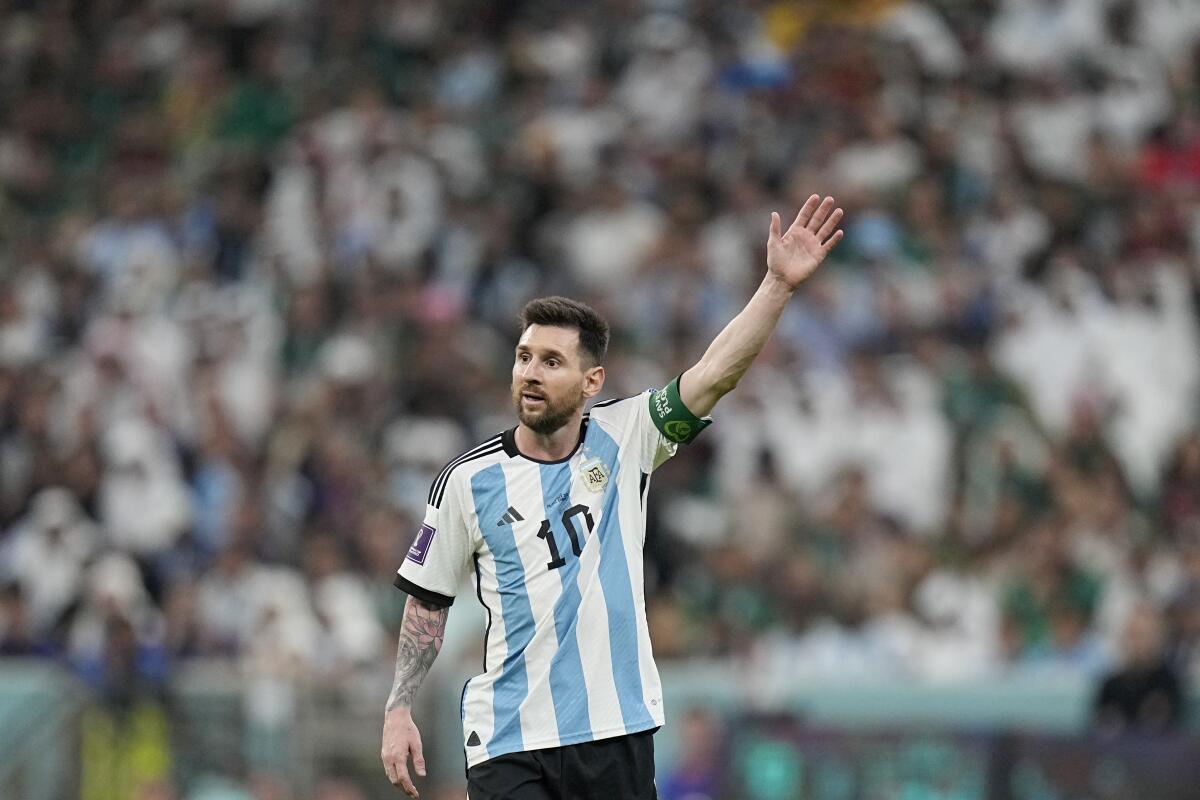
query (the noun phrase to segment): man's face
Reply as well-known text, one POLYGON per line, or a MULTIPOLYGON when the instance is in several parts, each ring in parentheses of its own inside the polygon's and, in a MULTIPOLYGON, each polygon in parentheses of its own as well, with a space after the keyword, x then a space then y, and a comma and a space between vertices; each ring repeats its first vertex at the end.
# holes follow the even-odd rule
POLYGON ((514 405, 520 422, 538 434, 547 435, 566 425, 588 397, 594 396, 603 385, 603 367, 589 366, 583 362, 579 349, 579 335, 576 329, 532 324, 524 331, 517 346, 512 376, 512 393, 514 405))

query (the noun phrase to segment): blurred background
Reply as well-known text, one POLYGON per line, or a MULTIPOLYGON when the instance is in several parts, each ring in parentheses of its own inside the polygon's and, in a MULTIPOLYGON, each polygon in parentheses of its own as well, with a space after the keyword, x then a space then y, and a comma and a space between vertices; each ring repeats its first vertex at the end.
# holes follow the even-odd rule
MULTIPOLYGON (((3 0, 0 12, 0 796, 20 800, 371 800, 394 797, 377 755, 404 596, 391 586, 437 469, 467 446, 512 424, 507 388, 519 309, 529 297, 558 292, 589 300, 613 323, 608 397, 659 386, 693 362, 761 280, 770 210, 789 218, 810 192, 833 194, 846 209, 847 239, 794 300, 768 348, 702 438, 654 475, 647 549, 648 610, 671 721, 656 737, 664 800, 1200 798, 1200 337, 1200 4, 1191 0, 811 0, 748 2, 709 0, 3 0)), ((465 788, 456 698, 481 661, 483 614, 465 590, 417 709, 431 766, 422 797, 462 800, 465 788)))

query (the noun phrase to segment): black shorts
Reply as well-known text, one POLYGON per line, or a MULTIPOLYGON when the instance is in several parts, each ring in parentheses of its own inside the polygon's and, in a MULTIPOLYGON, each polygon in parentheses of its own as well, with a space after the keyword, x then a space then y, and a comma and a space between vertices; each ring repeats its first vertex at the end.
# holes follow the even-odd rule
POLYGON ((469 800, 639 800, 657 800, 654 776, 653 730, 567 746, 501 755, 469 768, 467 774, 469 800))

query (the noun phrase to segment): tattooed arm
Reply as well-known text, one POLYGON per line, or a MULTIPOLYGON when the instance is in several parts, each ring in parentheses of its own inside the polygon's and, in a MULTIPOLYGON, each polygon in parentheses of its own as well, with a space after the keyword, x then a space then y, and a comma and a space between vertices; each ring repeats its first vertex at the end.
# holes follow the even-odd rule
POLYGON ((410 707, 421 683, 436 657, 442 644, 448 608, 429 605, 411 595, 407 601, 398 645, 394 684, 385 710, 390 711, 398 707, 410 707))
POLYGON ((407 765, 410 752, 416 774, 423 777, 425 770, 420 734, 411 716, 411 707, 417 691, 437 655, 443 641, 445 625, 449 609, 428 604, 410 595, 405 608, 397 652, 394 685, 387 701, 383 734, 382 759, 389 778, 393 784, 401 787, 410 797, 418 797, 418 793, 409 775, 407 765))

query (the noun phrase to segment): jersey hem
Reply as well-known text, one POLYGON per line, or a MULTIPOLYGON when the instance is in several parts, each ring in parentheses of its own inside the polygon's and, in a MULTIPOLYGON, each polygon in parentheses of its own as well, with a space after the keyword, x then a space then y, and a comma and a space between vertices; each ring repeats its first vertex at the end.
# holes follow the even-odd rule
POLYGON ((625 727, 598 732, 581 733, 571 736, 535 741, 516 748, 508 749, 475 759, 467 758, 467 766, 468 770, 472 767, 501 756, 516 753, 551 748, 570 746, 576 744, 634 734, 662 727, 664 723, 662 719, 656 719, 652 718, 648 724, 631 728, 625 727))

